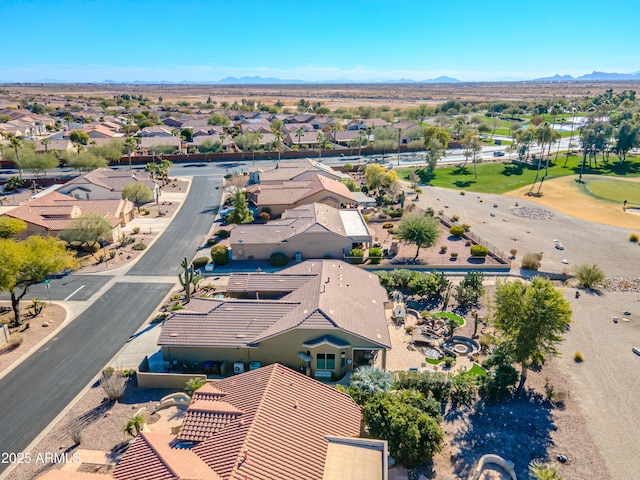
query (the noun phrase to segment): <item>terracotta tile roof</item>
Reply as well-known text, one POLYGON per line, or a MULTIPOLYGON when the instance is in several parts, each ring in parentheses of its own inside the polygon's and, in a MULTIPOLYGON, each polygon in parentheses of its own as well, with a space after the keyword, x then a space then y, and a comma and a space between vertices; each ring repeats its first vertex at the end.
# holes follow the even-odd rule
POLYGON ((175 436, 149 433, 141 433, 129 448, 124 456, 113 472, 113 477, 118 480, 220 480, 219 476, 206 465, 190 448, 177 448, 175 436))
POLYGON ((355 202, 355 198, 346 185, 341 182, 331 179, 319 174, 313 174, 303 180, 291 181, 285 181, 269 184, 262 184, 251 185, 247 187, 247 191, 251 200, 258 206, 265 205, 293 205, 297 203, 304 203, 304 200, 314 195, 324 192, 329 196, 333 196, 338 200, 347 203, 355 202))
POLYGON ((121 199, 87 200, 76 199, 57 192, 51 192, 40 197, 30 200, 26 203, 5 213, 8 216, 21 219, 28 223, 40 226, 49 231, 59 231, 70 226, 74 218, 84 214, 97 213, 101 215, 114 227, 121 222, 120 216, 122 212, 129 212, 134 207, 130 201, 121 199))
POLYGON ((198 399, 193 400, 184 415, 181 430, 177 437, 181 440, 199 442, 206 440, 243 414, 243 411, 224 401, 216 400, 216 394, 208 398, 201 394, 198 399))
MULTIPOLYGON (((280 219, 270 221, 264 225, 251 224, 239 225, 231 231, 230 243, 235 248, 240 248, 244 245, 278 243, 288 240, 305 233, 324 232, 330 232, 347 238, 348 232, 343 220, 342 211, 327 205, 315 203, 300 206, 285 211, 280 219)), ((360 214, 356 211, 356 215, 360 214)))
MULTIPOLYGON (((225 300, 200 300, 211 304, 211 310, 207 313, 176 312, 165 321, 158 342, 159 346, 199 346, 242 347, 253 346, 266 339, 294 329, 302 325, 332 328, 348 332, 387 348, 391 346, 384 310, 384 302, 388 300, 385 289, 381 286, 377 275, 337 260, 308 260, 274 274, 265 273, 231 274, 226 291, 233 293, 243 293, 250 297, 259 297, 259 292, 282 293, 282 297, 276 300, 233 299, 225 300)), ((205 303, 196 307, 203 312, 205 303)))
POLYGON ((276 364, 216 382, 216 386, 226 392, 225 400, 246 412, 209 439, 194 447, 193 451, 224 479, 244 480, 248 478, 281 480, 322 479, 328 442, 324 435, 358 436, 360 431, 361 411, 351 398, 335 389, 280 365, 276 364))

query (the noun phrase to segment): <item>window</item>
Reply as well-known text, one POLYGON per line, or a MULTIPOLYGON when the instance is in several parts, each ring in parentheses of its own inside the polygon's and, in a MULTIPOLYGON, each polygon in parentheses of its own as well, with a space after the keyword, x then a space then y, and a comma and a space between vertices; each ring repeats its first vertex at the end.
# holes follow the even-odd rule
POLYGON ((346 352, 344 351, 343 350, 340 354, 341 359, 340 361, 340 365, 341 369, 346 367, 346 352))
POLYGON ((325 370, 335 370, 335 354, 329 354, 317 353, 317 369, 325 370))

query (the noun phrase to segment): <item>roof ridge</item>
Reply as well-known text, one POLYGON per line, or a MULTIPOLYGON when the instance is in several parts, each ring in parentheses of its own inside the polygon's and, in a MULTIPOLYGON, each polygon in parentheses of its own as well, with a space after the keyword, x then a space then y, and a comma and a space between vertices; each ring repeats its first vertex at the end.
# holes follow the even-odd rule
MULTIPOLYGON (((165 468, 170 471, 173 476, 180 478, 180 476, 172 466, 170 466, 163 456, 159 452, 152 442, 148 441, 147 438, 149 434, 144 432, 140 432, 140 434, 147 445, 152 451, 165 468)), ((172 448, 170 444, 169 443, 169 448, 172 448)))

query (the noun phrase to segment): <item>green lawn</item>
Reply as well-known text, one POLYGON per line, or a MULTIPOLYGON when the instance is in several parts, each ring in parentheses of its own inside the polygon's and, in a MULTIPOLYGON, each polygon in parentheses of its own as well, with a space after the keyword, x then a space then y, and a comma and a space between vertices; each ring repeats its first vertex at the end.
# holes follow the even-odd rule
POLYGON ((474 363, 471 369, 463 373, 463 375, 472 376, 485 376, 487 375, 487 371, 479 365, 474 363))
POLYGON ((440 317, 442 318, 449 319, 451 318, 456 320, 458 325, 458 328, 463 326, 465 323, 465 319, 460 316, 451 312, 438 312, 434 314, 436 317, 440 317))
MULTIPOLYGON (((417 170, 421 184, 486 193, 495 193, 499 194, 532 184, 536 175, 536 167, 528 164, 510 163, 484 163, 477 166, 478 177, 474 179, 473 165, 469 162, 465 168, 457 166, 438 168, 431 176, 424 170, 417 170)), ((640 158, 628 156, 625 164, 620 164, 617 158, 613 157, 606 164, 599 160, 597 165, 592 168, 586 165, 583 174, 613 176, 640 176, 640 158)), ((556 164, 552 160, 549 170, 549 178, 579 174, 582 156, 570 156, 565 168, 565 155, 561 153, 556 164)), ((409 176, 415 169, 397 169, 398 177, 409 181, 409 176)), ((545 173, 544 168, 540 172, 540 179, 545 173)))
POLYGON ((586 190, 595 196, 605 200, 620 203, 626 200, 631 204, 640 205, 640 184, 633 182, 626 182, 618 180, 610 180, 598 179, 596 180, 588 180, 586 183, 586 190))
POLYGON ((437 365, 443 361, 443 359, 434 359, 427 357, 425 357, 425 361, 430 364, 435 365, 437 365))

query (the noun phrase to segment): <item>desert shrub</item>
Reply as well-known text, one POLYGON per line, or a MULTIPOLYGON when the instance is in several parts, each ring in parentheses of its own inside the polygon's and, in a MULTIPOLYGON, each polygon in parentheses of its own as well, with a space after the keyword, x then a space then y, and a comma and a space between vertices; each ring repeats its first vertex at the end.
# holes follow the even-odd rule
POLYGON ((451 252, 450 254, 451 258, 456 259, 458 256, 458 252, 451 252))
POLYGON ((260 220, 264 223, 267 223, 270 219, 271 217, 269 212, 261 212, 259 215, 260 220))
POLYGON ((146 249, 147 247, 147 245, 141 242, 136 244, 131 248, 136 251, 141 251, 146 249))
POLYGON ((211 248, 211 254, 212 260, 215 265, 226 265, 228 262, 228 247, 224 245, 217 245, 211 248))
POLYGON ((185 307, 179 303, 177 303, 173 305, 170 310, 172 311, 176 311, 183 310, 185 307))
POLYGON ((170 300, 174 301, 179 300, 182 298, 182 295, 178 293, 177 294, 171 295, 170 300))
POLYGON ((390 222, 385 222, 383 225, 383 229, 390 229, 394 227, 394 224, 390 222))
POLYGON ((466 196, 466 192, 463 190, 461 190, 460 193, 460 195, 464 196, 465 194, 466 196))
POLYGON ((576 363, 580 363, 584 361, 584 358, 582 353, 578 351, 579 352, 575 352, 574 356, 574 360, 576 363))
POLYGON ((405 324, 405 329, 406 333, 410 335, 412 334, 414 330, 414 326, 406 325, 405 324))
POLYGON ((557 389, 550 383, 548 378, 546 378, 544 387, 546 400, 550 402, 555 405, 560 405, 564 404, 568 395, 567 391, 563 389, 557 389))
POLYGON ((82 441, 82 433, 83 429, 82 424, 82 419, 77 419, 70 423, 69 427, 69 433, 72 441, 74 445, 80 445, 82 441))
POLYGON ((209 263, 209 258, 205 256, 201 256, 203 257, 198 257, 194 259, 192 263, 194 268, 194 269, 198 269, 202 268, 209 263))
POLYGON ((640 239, 639 235, 636 233, 631 233, 629 236, 629 241, 634 243, 638 243, 640 239))
POLYGON ((591 288, 600 283, 605 279, 605 274, 601 268, 596 264, 581 264, 574 266, 573 271, 575 276, 578 281, 579 285, 587 288, 591 288))
POLYGON ((441 247, 440 245, 440 253, 444 254, 445 253, 447 252, 448 247, 446 245, 442 245, 441 247))
POLYGON ((148 209, 143 209, 142 213, 143 213, 144 216, 146 216, 150 215, 150 210, 148 209))
POLYGON ((285 253, 279 252, 275 252, 270 256, 269 263, 273 266, 279 267, 284 266, 288 263, 288 258, 285 253))
POLYGON ((455 222, 459 221, 459 218, 461 218, 457 215, 453 215, 451 218, 452 223, 453 222, 455 222))
POLYGON ((365 223, 369 223, 369 217, 370 219, 369 215, 365 214, 362 215, 362 216, 365 223))
POLYGON ((348 256, 352 258, 350 258, 350 263, 355 264, 362 264, 363 262, 364 253, 363 249, 355 248, 350 250, 348 256))
POLYGON ((463 236, 465 232, 465 229, 461 226, 453 225, 455 226, 450 227, 449 233, 453 236, 459 238, 463 236))
POLYGON ((380 219, 384 219, 388 218, 388 215, 382 212, 379 212, 378 214, 378 218, 380 219))
POLYGON ((151 321, 152 325, 153 324, 159 323, 165 320, 170 315, 166 312, 164 312, 157 315, 151 321))
POLYGON ((486 246, 482 245, 474 245, 470 247, 470 250, 471 256, 475 256, 484 257, 488 254, 488 250, 486 246))
POLYGON ((481 385, 479 391, 480 395, 489 402, 494 402, 499 401, 511 395, 519 378, 518 372, 510 365, 503 364, 498 366, 486 376, 481 377, 481 385))
POLYGON ((22 344, 24 340, 23 336, 17 333, 13 333, 10 337, 7 343, 7 347, 6 348, 10 350, 18 347, 22 344))
POLYGON ((137 226, 133 228, 132 233, 135 235, 139 233, 140 233, 140 227, 137 226))
POLYGON ((109 250, 108 255, 110 259, 111 259, 115 258, 116 254, 116 251, 112 249, 113 250, 109 250))
POLYGON ((389 212, 390 217, 393 218, 398 218, 402 217, 404 210, 405 209, 399 208, 397 210, 393 210, 389 212))
POLYGON ((510 256, 511 254, 512 258, 516 258, 515 257, 518 251, 517 249, 511 249, 510 252, 510 256))
POLYGON ((375 248, 370 248, 368 254, 369 254, 369 258, 372 264, 377 265, 381 263, 382 255, 382 251, 380 248, 374 247, 375 248))
POLYGON ((461 225, 465 230, 465 232, 466 232, 470 231, 471 227, 471 225, 466 223, 461 225))
POLYGON ((447 368, 451 368, 451 367, 455 361, 455 358, 447 356, 448 357, 444 357, 442 360, 444 364, 447 368))
POLYGON ((472 245, 472 241, 470 240, 466 240, 465 242, 465 246, 469 247, 470 246, 472 245))
POLYGON ((92 254, 97 253, 100 248, 100 244, 97 242, 82 242, 80 249, 81 250, 85 252, 90 253, 92 254))
POLYGON ((101 388, 109 401, 115 401, 120 399, 124 392, 126 385, 126 379, 119 375, 114 375, 114 368, 102 370, 99 383, 101 388))
POLYGON ((66 249, 70 249, 70 245, 69 242, 63 240, 59 240, 59 244, 66 249))
POLYGON ((221 229, 217 231, 216 230, 215 235, 221 239, 225 239, 229 237, 230 235, 230 231, 228 230, 221 229))
POLYGON ((398 233, 399 229, 397 228, 392 228, 387 231, 392 235, 396 235, 398 233))
POLYGON ((522 259, 522 268, 528 270, 532 270, 536 271, 540 268, 541 264, 542 254, 540 253, 531 253, 531 252, 524 255, 522 259))
POLYGON ((270 214, 271 212, 271 208, 267 206, 268 207, 264 207, 260 209, 261 213, 263 212, 268 213, 270 214))
POLYGON ((217 238, 213 237, 210 238, 206 240, 208 241, 206 242, 207 246, 212 246, 216 245, 218 241, 217 238))

